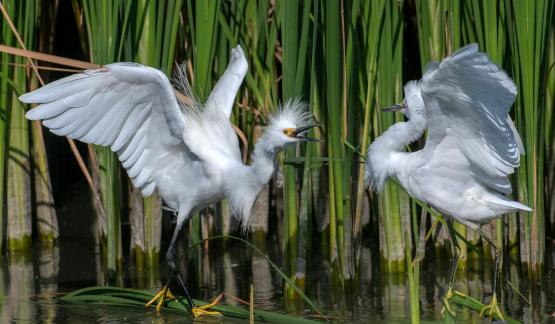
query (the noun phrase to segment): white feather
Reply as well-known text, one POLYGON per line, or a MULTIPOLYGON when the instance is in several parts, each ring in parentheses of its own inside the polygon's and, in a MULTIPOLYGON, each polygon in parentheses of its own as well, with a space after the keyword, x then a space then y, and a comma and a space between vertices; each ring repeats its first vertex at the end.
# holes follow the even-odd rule
POLYGON ((409 118, 408 122, 396 123, 372 143, 369 149, 365 175, 367 186, 380 190, 387 177, 395 177, 412 196, 426 202, 439 211, 464 222, 484 222, 499 215, 516 209, 530 211, 529 207, 502 197, 512 191, 507 176, 519 166, 520 156, 524 151, 520 138, 508 114, 516 95, 516 86, 507 74, 480 52, 475 43, 462 48, 439 63, 432 62, 427 67, 421 82, 409 82, 405 87, 405 108, 402 112, 409 118), (419 138, 427 127, 428 131, 425 147, 421 150, 411 153, 404 152, 405 146, 419 138))
POLYGON ((167 205, 178 210, 177 233, 192 211, 203 208, 226 197, 230 198, 232 211, 240 221, 245 231, 248 227, 251 210, 257 196, 274 172, 274 160, 278 151, 287 145, 301 141, 299 137, 293 138, 284 134, 284 129, 305 126, 310 122, 310 115, 306 106, 297 101, 287 103, 271 120, 267 130, 256 144, 251 166, 243 164, 236 135, 229 118, 235 97, 246 74, 248 65, 242 49, 238 47, 232 51, 229 65, 203 106, 193 94, 183 69, 178 69, 176 84, 191 100, 187 103, 177 102, 173 88, 165 75, 156 69, 133 63, 114 63, 97 70, 88 71, 59 80, 20 97, 23 102, 41 104, 26 114, 28 119, 43 119, 43 124, 56 134, 70 136, 85 142, 107 146, 117 153, 132 182, 145 196, 157 191, 167 205))

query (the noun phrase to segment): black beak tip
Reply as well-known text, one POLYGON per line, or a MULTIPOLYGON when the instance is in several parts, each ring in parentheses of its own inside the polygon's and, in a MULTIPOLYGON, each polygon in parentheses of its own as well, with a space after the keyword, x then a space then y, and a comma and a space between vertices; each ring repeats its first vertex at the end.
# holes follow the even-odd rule
POLYGON ((302 141, 319 142, 324 142, 319 139, 310 137, 307 136, 308 129, 309 130, 316 127, 320 127, 320 125, 318 124, 312 124, 306 126, 300 127, 296 129, 295 135, 298 139, 302 141))
POLYGON ((401 104, 396 104, 391 106, 390 106, 383 108, 382 107, 382 112, 394 112, 402 110, 405 107, 401 104))

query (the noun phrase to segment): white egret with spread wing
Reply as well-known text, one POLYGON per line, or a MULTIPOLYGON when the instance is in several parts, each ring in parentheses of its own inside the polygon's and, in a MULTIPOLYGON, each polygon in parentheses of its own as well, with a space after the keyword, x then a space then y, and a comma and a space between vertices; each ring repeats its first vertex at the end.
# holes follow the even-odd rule
MULTIPOLYGON (((204 307, 196 307, 179 275, 175 270, 175 247, 184 223, 193 212, 225 198, 229 198, 231 210, 245 229, 248 225, 252 207, 258 194, 274 173, 276 154, 287 145, 310 140, 306 135, 308 130, 315 126, 306 106, 297 101, 287 103, 271 119, 265 131, 256 143, 252 158, 252 164, 246 166, 242 161, 237 137, 229 119, 235 97, 248 69, 248 64, 242 49, 238 45, 232 52, 228 67, 213 89, 204 106, 195 99, 182 70, 176 84, 192 99, 188 104, 178 101, 168 78, 160 70, 133 63, 116 63, 61 79, 20 97, 23 102, 41 104, 26 114, 28 119, 39 120, 56 135, 66 136, 86 142, 109 147, 117 154, 135 187, 140 188, 144 196, 150 195, 156 190, 168 206, 177 212, 177 223, 166 256, 170 269, 169 279, 175 273, 183 287, 194 315, 215 314, 204 307)), ((158 310, 170 292, 165 285, 152 302, 158 300, 158 310)))
MULTIPOLYGON (((506 197, 511 191, 511 185, 507 177, 519 166, 520 156, 524 151, 520 138, 508 113, 516 97, 517 89, 512 79, 483 53, 479 51, 477 44, 470 44, 460 49, 439 63, 433 62, 429 64, 421 80, 408 82, 404 87, 405 97, 403 103, 384 109, 388 111, 401 111, 409 120, 394 124, 370 145, 366 163, 365 178, 367 186, 379 191, 388 177, 394 177, 410 195, 426 203, 439 212, 479 231, 486 240, 491 241, 477 226, 503 214, 518 210, 531 211, 529 207, 506 197), (415 141, 423 135, 426 128, 428 130, 425 146, 421 150, 410 153, 404 151, 406 145, 415 141)), ((502 316, 496 301, 496 279, 494 279, 492 303, 484 309, 502 316)), ((457 244, 450 225, 452 243, 457 244)), ((451 293, 452 279, 449 288, 448 297, 451 293)), ((496 266, 500 260, 496 255, 496 266)))

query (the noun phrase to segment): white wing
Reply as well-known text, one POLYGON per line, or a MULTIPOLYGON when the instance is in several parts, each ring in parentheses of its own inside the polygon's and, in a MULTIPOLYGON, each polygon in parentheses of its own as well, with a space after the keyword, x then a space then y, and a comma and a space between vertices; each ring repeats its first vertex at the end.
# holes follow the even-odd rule
POLYGON ((242 49, 239 45, 233 49, 232 48, 230 60, 225 72, 220 78, 210 94, 206 102, 206 108, 209 109, 217 108, 221 110, 228 119, 230 116, 235 98, 238 91, 248 70, 248 63, 242 49))
POLYGON ((508 114, 516 96, 516 86, 510 77, 483 53, 479 52, 476 43, 464 47, 445 59, 440 64, 434 63, 430 64, 422 80, 421 91, 425 104, 428 123, 428 135, 424 153, 440 159, 442 152, 437 151, 443 142, 454 142, 446 141, 446 137, 455 137, 459 147, 454 149, 461 150, 470 163, 470 171, 478 181, 489 187, 508 194, 512 190, 506 176, 512 173, 519 164, 520 154, 524 152, 519 136, 508 114))
MULTIPOLYGON (((224 165, 231 160, 235 162, 241 162, 241 154, 237 137, 235 132, 229 119, 237 93, 240 87, 248 69, 248 64, 243 51, 239 45, 232 50, 230 60, 225 72, 220 78, 210 94, 205 104, 204 109, 188 109, 185 111, 202 111, 200 118, 194 118, 194 114, 186 120, 188 126, 186 132, 186 137, 191 139, 188 142, 192 151, 206 162, 219 165, 224 165)), ((190 89, 189 84, 181 84, 180 87, 184 89, 190 89)), ((188 82, 184 78, 181 82, 188 82)))
POLYGON ((183 137, 185 121, 174 95, 172 86, 166 76, 158 70, 135 63, 114 63, 97 70, 90 70, 61 79, 32 92, 22 95, 19 100, 28 103, 41 103, 37 107, 27 112, 26 117, 33 120, 42 119, 42 123, 55 134, 69 137, 89 143, 110 147, 118 156, 136 187, 141 188, 143 195, 150 195, 157 185, 151 175, 166 163, 157 163, 162 160, 181 159, 185 163, 194 156, 188 149, 183 137))

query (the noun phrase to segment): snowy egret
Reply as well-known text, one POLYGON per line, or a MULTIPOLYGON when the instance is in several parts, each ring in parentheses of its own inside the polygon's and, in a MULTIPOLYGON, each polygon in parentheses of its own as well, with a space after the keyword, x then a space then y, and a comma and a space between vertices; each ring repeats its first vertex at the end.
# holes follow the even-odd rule
MULTIPOLYGON (((530 207, 504 197, 511 192, 511 185, 507 177, 519 166, 520 154, 524 154, 522 142, 508 113, 515 100, 517 89, 512 79, 483 53, 479 51, 477 44, 470 44, 460 49, 439 63, 431 61, 420 81, 410 81, 404 86, 405 97, 402 103, 383 110, 387 111, 401 111, 409 120, 394 124, 370 145, 366 162, 365 179, 367 186, 380 191, 387 177, 395 177, 404 189, 412 196, 426 203, 439 212, 479 232, 488 242, 493 243, 480 229, 479 225, 503 214, 517 210, 531 211, 530 207), (405 146, 421 137, 427 127, 428 131, 425 147, 417 152, 408 153, 404 151, 405 146)), ((496 298, 496 279, 494 279, 492 303, 484 309, 501 315, 496 298)), ((457 244, 450 225, 451 242, 457 244)), ((449 286, 448 298, 450 296, 454 275, 449 286)), ((496 247, 496 267, 500 260, 496 247)), ((457 254, 455 260, 455 272, 458 259, 457 254)))
MULTIPOLYGON (((179 275, 175 270, 175 247, 183 225, 193 212, 226 198, 230 200, 230 208, 245 229, 248 225, 252 207, 258 194, 274 173, 276 154, 287 145, 315 139, 307 137, 307 131, 315 126, 306 106, 298 101, 287 102, 271 119, 265 131, 256 143, 250 166, 243 164, 236 134, 229 119, 235 97, 248 69, 248 64, 241 47, 237 46, 232 52, 228 67, 213 89, 204 106, 194 97, 184 72, 178 73, 177 86, 192 100, 188 103, 179 102, 167 77, 160 70, 133 63, 116 63, 61 79, 20 97, 23 102, 41 104, 26 114, 27 119, 39 120, 56 135, 63 135, 89 143, 110 147, 118 156, 136 188, 140 188, 144 196, 150 195, 156 190, 169 207, 177 212, 177 222, 166 256, 170 269, 170 279, 174 273, 184 289, 194 315, 217 314, 208 310, 206 306, 196 307, 179 275)), ((151 302, 158 300, 158 311, 166 298, 172 298, 166 284, 151 302)))

